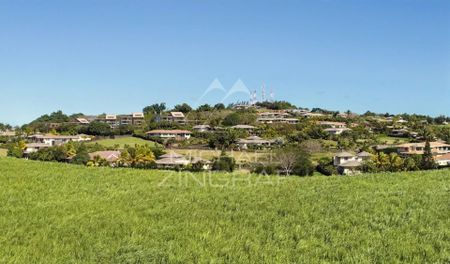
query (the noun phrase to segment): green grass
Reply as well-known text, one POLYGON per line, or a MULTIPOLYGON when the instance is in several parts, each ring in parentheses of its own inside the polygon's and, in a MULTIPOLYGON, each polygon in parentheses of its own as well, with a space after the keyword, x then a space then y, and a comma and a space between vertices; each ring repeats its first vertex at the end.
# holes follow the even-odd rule
POLYGON ((6 157, 7 153, 7 150, 5 149, 0 149, 0 157, 6 157))
POLYGON ((409 141, 409 139, 407 138, 398 137, 394 137, 382 135, 380 135, 377 139, 383 144, 397 144, 408 143, 409 141))
POLYGON ((128 145, 133 146, 136 144, 142 145, 146 144, 151 145, 153 146, 155 143, 151 141, 146 140, 139 138, 133 137, 129 136, 131 137, 123 137, 112 139, 106 139, 96 140, 89 143, 89 144, 93 144, 97 143, 105 147, 110 148, 116 146, 114 145, 119 145, 119 149, 123 149, 124 145, 128 145))
POLYGON ((201 174, 192 175, 186 178, 170 172, 124 169, 96 168, 2 158, 0 164, 0 262, 29 263, 211 263, 400 263, 450 263, 450 171, 367 175, 348 177, 341 176, 325 177, 265 177, 217 174, 207 177, 204 186, 201 174))

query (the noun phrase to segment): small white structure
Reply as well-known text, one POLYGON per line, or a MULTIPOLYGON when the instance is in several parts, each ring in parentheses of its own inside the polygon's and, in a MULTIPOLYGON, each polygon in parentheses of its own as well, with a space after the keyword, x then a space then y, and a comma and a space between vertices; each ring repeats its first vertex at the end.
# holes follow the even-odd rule
POLYGON ((30 143, 26 144, 26 147, 24 151, 24 155, 28 155, 28 154, 36 152, 42 149, 51 147, 51 145, 42 143, 30 143))
POLYGON ((251 131, 255 129, 255 127, 250 125, 234 125, 236 126, 232 126, 231 128, 236 129, 240 129, 244 130, 251 131))
POLYGON ((197 132, 208 132, 212 130, 212 128, 208 125, 197 125, 193 127, 193 130, 197 132))
POLYGON ((442 155, 435 158, 436 163, 441 167, 446 167, 450 166, 450 153, 449 153, 442 155))
POLYGON ((328 128, 324 129, 324 131, 329 133, 330 134, 335 135, 339 135, 345 132, 345 131, 349 131, 352 129, 346 128, 328 128))
POLYGON ((191 131, 183 130, 154 130, 146 132, 147 135, 151 137, 166 138, 173 138, 179 140, 189 139, 190 138, 192 133, 191 131))
POLYGON ((245 139, 239 139, 237 143, 240 149, 248 149, 249 145, 250 146, 269 147, 275 141, 271 140, 265 140, 257 136, 251 136, 245 139))
POLYGON ((190 160, 184 157, 184 156, 174 152, 170 152, 159 157, 161 158, 155 161, 157 168, 164 169, 172 169, 178 167, 183 167, 188 165, 191 164, 201 163, 202 165, 202 169, 207 170, 211 168, 211 161, 205 160, 201 158, 195 157, 194 157, 190 160))

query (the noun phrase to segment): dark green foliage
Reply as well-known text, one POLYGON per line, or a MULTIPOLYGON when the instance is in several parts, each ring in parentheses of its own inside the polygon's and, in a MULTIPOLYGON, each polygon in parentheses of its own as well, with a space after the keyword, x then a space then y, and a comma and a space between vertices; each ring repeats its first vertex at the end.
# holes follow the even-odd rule
POLYGON ((222 155, 213 161, 212 170, 217 171, 233 172, 236 164, 235 159, 232 157, 226 156, 223 152, 222 155))
POLYGON ((49 161, 53 161, 62 162, 67 161, 67 157, 65 148, 62 146, 53 146, 55 147, 45 148, 40 150, 36 152, 30 154, 29 157, 32 160, 49 161))
POLYGON ((109 136, 113 134, 111 127, 107 124, 102 122, 94 121, 89 124, 86 129, 86 134, 93 135, 105 136, 109 136))
POLYGON ((311 161, 308 153, 304 151, 298 153, 298 155, 292 173, 293 175, 302 176, 311 176, 314 174, 315 168, 311 161))
POLYGON ((258 102, 256 105, 261 107, 273 110, 280 110, 291 109, 295 109, 296 107, 296 106, 291 104, 291 103, 284 101, 277 101, 269 102, 271 101, 267 101, 263 102, 258 102))
POLYGON ((192 107, 187 104, 188 103, 184 103, 182 104, 176 105, 173 110, 176 111, 186 113, 188 113, 192 111, 192 107))
POLYGON ((225 105, 223 103, 219 103, 215 105, 214 106, 214 110, 224 110, 225 109, 225 105))
POLYGON ((197 108, 197 111, 210 111, 214 109, 208 104, 204 104, 200 106, 197 108))
POLYGON ((266 164, 261 163, 257 164, 253 167, 252 172, 255 173, 265 175, 274 175, 278 174, 278 171, 276 165, 272 164, 266 164))
POLYGON ((144 114, 160 114, 167 109, 165 103, 160 103, 158 104, 153 104, 149 106, 144 107, 143 110, 144 114))
POLYGON ((257 117, 256 114, 248 111, 236 111, 238 112, 234 112, 227 115, 222 122, 223 125, 228 126, 233 126, 237 125, 242 124, 250 125, 255 123, 257 117))
POLYGON ((78 150, 76 155, 75 156, 71 161, 71 163, 78 164, 86 165, 90 159, 90 157, 86 149, 81 149, 79 150, 78 150))
POLYGON ((422 156, 422 160, 420 168, 423 170, 428 170, 435 169, 438 167, 435 161, 434 160, 430 144, 431 143, 427 140, 425 144, 424 153, 422 156))
POLYGON ((31 123, 34 123, 44 122, 47 123, 61 123, 70 121, 70 118, 61 111, 60 110, 55 112, 54 112, 49 115, 44 115, 38 118, 31 123))
POLYGON ((225 130, 223 131, 218 131, 215 133, 210 134, 208 142, 209 147, 212 148, 225 149, 229 148, 235 144, 238 138, 238 132, 233 130, 225 130))
POLYGON ((316 167, 316 170, 322 174, 328 176, 339 174, 336 168, 333 164, 333 162, 332 158, 325 157, 321 159, 320 159, 316 167))

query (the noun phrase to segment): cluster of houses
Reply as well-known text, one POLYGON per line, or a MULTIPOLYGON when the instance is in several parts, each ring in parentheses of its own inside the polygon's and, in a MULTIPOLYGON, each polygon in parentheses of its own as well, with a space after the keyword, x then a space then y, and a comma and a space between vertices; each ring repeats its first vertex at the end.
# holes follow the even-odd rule
POLYGON ((78 142, 90 141, 91 137, 87 135, 77 135, 73 136, 57 135, 50 135, 35 134, 27 137, 28 142, 24 151, 24 155, 26 156, 32 153, 39 151, 41 149, 48 148, 53 146, 57 146, 65 144, 71 141, 78 142))
POLYGON ((130 114, 122 114, 118 115, 114 114, 109 114, 97 116, 87 116, 75 118, 75 119, 72 123, 80 125, 87 125, 94 121, 101 122, 108 124, 111 128, 115 128, 122 125, 128 125, 141 126, 144 122, 144 113, 140 112, 135 112, 130 114))
MULTIPOLYGON (((360 173, 363 162, 371 159, 372 154, 365 152, 361 152, 355 155, 349 152, 341 152, 336 154, 333 158, 333 164, 337 167, 339 172, 347 175, 360 173)), ((450 145, 442 142, 430 142, 430 146, 435 162, 441 167, 446 167, 450 166, 450 145)), ((395 147, 399 156, 406 157, 414 155, 423 155, 424 153, 426 143, 424 141, 420 143, 408 143, 397 145, 395 147)))
MULTIPOLYGON (((172 151, 160 156, 155 162, 157 169, 173 169, 179 167, 183 167, 194 164, 201 164, 201 169, 206 170, 211 169, 212 162, 198 157, 186 157, 180 154, 179 154, 172 151)), ((115 167, 120 159, 121 154, 120 151, 97 151, 89 154, 91 160, 98 158, 102 159, 106 161, 113 167, 115 167)))

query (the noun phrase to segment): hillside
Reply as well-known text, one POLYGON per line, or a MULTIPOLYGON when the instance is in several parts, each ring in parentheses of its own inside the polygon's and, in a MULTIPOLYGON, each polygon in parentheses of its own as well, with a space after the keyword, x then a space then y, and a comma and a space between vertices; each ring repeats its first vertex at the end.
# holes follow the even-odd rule
POLYGON ((198 181, 203 182, 201 173, 185 178, 169 172, 125 169, 93 168, 71 165, 0 158, 0 234, 0 262, 36 263, 56 263, 79 262, 100 263, 123 262, 132 263, 162 262, 179 263, 194 262, 307 263, 328 262, 383 263, 403 262, 410 263, 445 263, 450 261, 450 192, 450 175, 448 171, 368 175, 353 177, 326 177, 290 178, 216 174, 206 178, 206 186, 200 186, 198 181))

